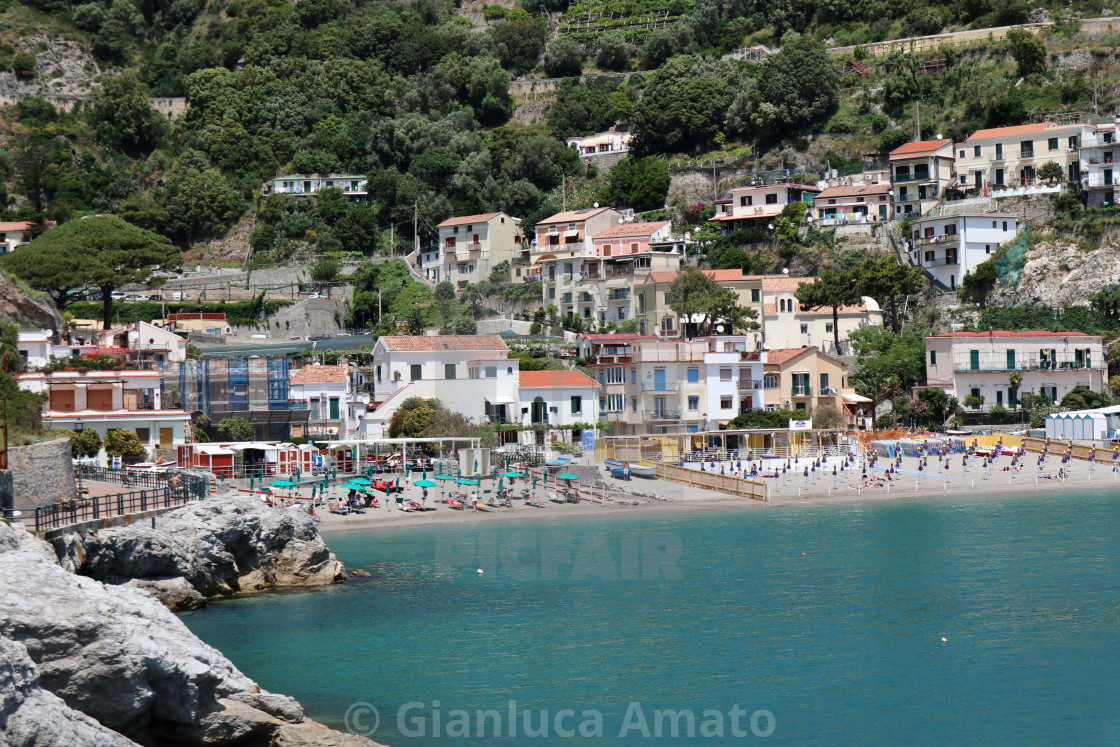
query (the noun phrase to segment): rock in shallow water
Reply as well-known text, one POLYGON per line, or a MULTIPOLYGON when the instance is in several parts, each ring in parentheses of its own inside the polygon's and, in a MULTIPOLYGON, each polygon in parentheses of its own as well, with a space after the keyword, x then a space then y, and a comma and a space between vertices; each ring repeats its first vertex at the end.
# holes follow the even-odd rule
POLYGON ((323 585, 345 581, 345 567, 329 550, 321 538, 312 518, 298 508, 284 509, 270 508, 251 496, 208 499, 157 517, 155 530, 148 523, 104 529, 81 538, 68 538, 60 555, 71 559, 79 557, 77 572, 111 584, 127 584, 147 589, 173 609, 189 609, 203 605, 205 599, 277 587, 323 585))

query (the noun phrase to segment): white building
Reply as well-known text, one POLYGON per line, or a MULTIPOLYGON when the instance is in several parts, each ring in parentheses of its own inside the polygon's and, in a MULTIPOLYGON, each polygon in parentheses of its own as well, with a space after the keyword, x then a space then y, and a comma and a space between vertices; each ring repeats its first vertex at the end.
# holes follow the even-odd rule
POLYGON ((181 409, 163 407, 161 400, 161 374, 157 371, 121 371, 67 371, 50 373, 34 372, 18 374, 16 378, 21 389, 48 395, 43 414, 44 425, 49 428, 73 428, 79 417, 86 429, 94 429, 103 437, 109 429, 132 430, 147 449, 159 448, 168 449, 185 443, 189 414, 181 409))
POLYGON ((373 348, 373 400, 370 411, 362 416, 359 431, 360 437, 380 437, 386 432, 392 415, 407 398, 438 399, 447 409, 458 412, 478 423, 490 422, 507 423, 518 422, 513 408, 518 404, 519 361, 508 357, 508 347, 499 335, 461 335, 457 336, 381 336, 373 348))
POLYGON ((68 347, 66 353, 60 353, 53 344, 51 339, 52 331, 45 329, 22 331, 18 332, 17 348, 22 362, 25 368, 38 369, 50 363, 52 356, 68 355, 68 347))
POLYGON ((324 189, 333 188, 340 189, 346 197, 358 200, 367 197, 367 177, 363 175, 341 174, 293 174, 274 178, 271 183, 271 189, 273 193, 301 196, 313 195, 324 189))
POLYGON ((977 265, 989 259, 1001 245, 1014 239, 1018 232, 1019 220, 1014 214, 964 214, 923 218, 913 221, 910 242, 910 252, 912 263, 923 268, 928 276, 948 290, 955 290, 965 275, 973 271, 977 265))
POLYGON ((576 148, 580 157, 587 157, 595 155, 612 153, 621 154, 629 152, 630 146, 630 135, 628 131, 623 132, 609 131, 582 137, 573 137, 566 140, 567 146, 576 148))
MULTIPOLYGON (((760 318, 762 338, 772 349, 788 349, 804 347, 818 347, 822 352, 834 355, 847 355, 851 354, 846 342, 849 335, 855 330, 883 324, 883 314, 877 302, 871 297, 862 297, 859 304, 841 307, 834 321, 831 307, 803 311, 793 288, 779 291, 765 301, 760 318), (839 326, 840 351, 836 350, 834 326, 839 326)), ((812 282, 816 278, 805 278, 802 282, 812 282)))
POLYGON ((186 360, 187 339, 167 329, 142 321, 137 321, 108 330, 97 331, 97 341, 98 353, 122 355, 133 361, 145 361, 159 364, 168 363, 177 363, 186 360))
POLYGON ((742 336, 708 337, 709 350, 704 353, 707 430, 717 430, 742 413, 764 407, 762 394, 765 364, 767 360, 767 354, 764 350, 753 354, 748 349, 749 342, 742 336))
POLYGON ((369 396, 362 397, 356 390, 361 387, 363 376, 344 359, 340 365, 308 365, 293 373, 290 378, 290 399, 307 403, 309 411, 308 429, 311 435, 323 435, 344 438, 356 430, 358 417, 365 411, 369 396))
POLYGON ((29 222, 0 222, 0 255, 8 254, 20 246, 26 245, 30 241, 25 239, 26 233, 31 229, 34 224, 29 222))
POLYGON ((927 386, 942 389, 962 402, 969 396, 983 397, 982 410, 998 405, 1011 409, 1020 398, 1029 392, 1046 396, 1055 404, 1074 388, 1083 387, 1095 392, 1103 392, 1107 382, 1107 367, 1101 337, 1078 332, 1020 331, 997 331, 987 332, 954 332, 926 337, 926 356, 927 386), (1014 373, 1022 377, 1018 387, 1013 387, 1010 376, 1014 373))
POLYGON ((1112 123, 1099 125, 1083 133, 1079 154, 1079 166, 1081 187, 1086 193, 1086 202, 1089 207, 1111 207, 1116 205, 1116 186, 1120 178, 1120 172, 1115 161, 1120 152, 1120 143, 1117 138, 1120 133, 1120 114, 1112 123))
POLYGON ((560 371, 521 371, 519 377, 520 423, 525 426, 546 425, 555 428, 569 427, 580 423, 591 424, 598 423, 598 385, 594 380, 579 371, 564 370, 560 371))

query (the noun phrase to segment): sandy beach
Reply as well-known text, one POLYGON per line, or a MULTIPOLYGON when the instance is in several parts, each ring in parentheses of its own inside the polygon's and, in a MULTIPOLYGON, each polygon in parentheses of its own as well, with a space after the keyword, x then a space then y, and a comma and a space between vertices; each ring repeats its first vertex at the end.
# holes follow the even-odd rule
MULTIPOLYGON (((965 498, 982 496, 1097 489, 1120 489, 1120 476, 1111 465, 1074 460, 1064 462, 1060 455, 1050 454, 1040 466, 1037 454, 1027 454, 1013 469, 1011 456, 999 456, 986 468, 981 457, 970 457, 964 465, 961 454, 950 454, 943 460, 934 455, 924 457, 920 471, 918 457, 902 457, 900 463, 881 457, 864 472, 863 465, 826 462, 806 478, 803 471, 814 462, 797 459, 780 478, 764 478, 769 487, 769 501, 763 502, 661 480, 634 479, 626 482, 604 475, 595 483, 609 489, 607 503, 560 503, 549 500, 551 492, 539 487, 534 493, 541 506, 532 506, 517 497, 510 507, 488 506, 481 510, 451 508, 441 499, 450 492, 431 487, 424 511, 402 511, 393 503, 386 506, 384 494, 376 493, 382 505, 349 515, 329 514, 325 505, 316 509, 322 532, 494 521, 546 521, 559 518, 648 515, 652 513, 735 510, 763 510, 769 507, 826 505, 848 503, 965 498), (890 479, 886 479, 888 467, 895 467, 890 479)), ((405 500, 421 501, 423 490, 402 479, 405 500)), ((327 492, 327 502, 338 502, 348 492, 332 487, 327 492)), ((715 470, 731 465, 716 463, 715 470)), ((495 487, 487 480, 481 488, 495 487)), ((764 466, 772 475, 773 463, 764 466)), ((309 488, 299 491, 308 496, 309 488)))

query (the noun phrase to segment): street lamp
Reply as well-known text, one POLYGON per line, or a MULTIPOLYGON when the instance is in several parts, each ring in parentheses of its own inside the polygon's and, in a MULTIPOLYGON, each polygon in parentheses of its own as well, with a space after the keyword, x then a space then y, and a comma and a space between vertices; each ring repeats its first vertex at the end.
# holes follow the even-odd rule
MULTIPOLYGON (((82 469, 81 452, 77 456, 78 460, 77 481, 77 491, 79 498, 82 494, 82 469)), ((80 447, 80 438, 84 428, 84 424, 80 416, 76 418, 74 425, 74 431, 78 434, 79 449, 80 447)))

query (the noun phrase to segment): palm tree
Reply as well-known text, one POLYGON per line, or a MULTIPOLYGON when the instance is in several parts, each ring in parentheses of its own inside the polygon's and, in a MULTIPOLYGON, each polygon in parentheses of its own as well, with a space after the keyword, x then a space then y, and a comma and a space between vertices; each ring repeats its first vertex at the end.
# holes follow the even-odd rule
POLYGON ((1022 384, 1023 376, 1021 371, 1015 370, 1008 373, 1010 389, 1010 404, 1012 404, 1012 409, 1018 409, 1018 391, 1022 384))

